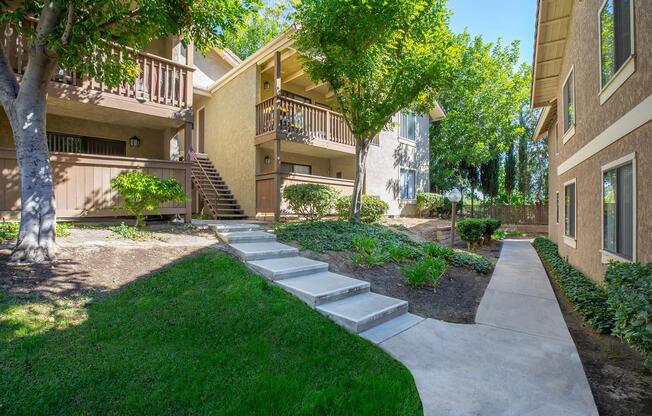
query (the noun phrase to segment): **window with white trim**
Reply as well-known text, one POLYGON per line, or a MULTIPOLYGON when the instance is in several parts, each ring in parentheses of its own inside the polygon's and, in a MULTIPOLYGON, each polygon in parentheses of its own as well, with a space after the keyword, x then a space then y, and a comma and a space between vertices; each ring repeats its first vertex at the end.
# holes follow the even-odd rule
POLYGON ((399 185, 400 197, 401 199, 412 200, 416 199, 415 192, 415 187, 416 171, 411 169, 400 169, 400 180, 399 185))
POLYGON ((417 123, 417 115, 412 113, 406 112, 400 112, 399 119, 399 136, 400 138, 412 141, 416 141, 417 123))
POLYGON ((615 75, 630 57, 633 52, 632 48, 633 38, 633 25, 632 0, 606 0, 600 10, 599 18, 600 22, 600 52, 601 74, 601 85, 604 87, 615 75))
POLYGON ((564 235, 571 238, 576 239, 576 183, 572 182, 565 185, 565 192, 564 225, 564 235))
POLYGON ((603 249, 629 260, 633 260, 634 236, 634 188, 633 163, 631 160, 623 164, 603 171, 603 249))
POLYGON ((575 124, 575 97, 574 74, 574 69, 572 69, 569 75, 564 84, 563 89, 563 100, 562 104, 563 108, 563 118, 564 134, 568 132, 575 124))

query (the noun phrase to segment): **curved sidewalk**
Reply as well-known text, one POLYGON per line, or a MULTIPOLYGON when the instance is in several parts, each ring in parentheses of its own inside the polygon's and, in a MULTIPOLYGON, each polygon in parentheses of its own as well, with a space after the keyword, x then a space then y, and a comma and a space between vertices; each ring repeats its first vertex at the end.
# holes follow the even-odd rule
POLYGON ((454 324, 428 318, 399 334, 383 341, 378 345, 407 366, 414 376, 423 403, 425 415, 535 416, 593 416, 598 414, 590 388, 576 349, 565 323, 544 268, 528 240, 506 240, 492 278, 478 309, 474 325, 454 324))

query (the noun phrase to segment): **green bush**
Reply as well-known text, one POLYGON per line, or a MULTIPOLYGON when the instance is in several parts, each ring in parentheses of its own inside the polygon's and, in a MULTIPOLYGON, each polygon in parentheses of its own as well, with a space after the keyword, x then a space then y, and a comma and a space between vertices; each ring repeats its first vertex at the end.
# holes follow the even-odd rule
POLYGON ((492 238, 491 237, 496 230, 500 229, 501 225, 502 225, 501 220, 495 218, 489 217, 487 218, 481 218, 481 220, 484 220, 484 229, 483 236, 487 242, 492 238))
POLYGON ((558 282, 561 289, 573 304, 575 309, 582 315, 589 324, 599 331, 609 333, 614 326, 614 318, 608 303, 608 295, 606 289, 601 285, 593 281, 574 268, 565 260, 558 255, 558 248, 555 243, 543 237, 536 237, 533 245, 552 277, 558 282))
POLYGON ((493 269, 494 265, 490 260, 483 256, 478 254, 470 253, 463 251, 454 251, 449 261, 453 265, 457 267, 464 267, 475 271, 482 274, 489 274, 493 269))
POLYGON ((440 194, 424 192, 418 192, 416 196, 417 205, 417 209, 420 214, 425 212, 429 213, 435 211, 444 207, 444 197, 440 194))
MULTIPOLYGON (((361 221, 367 223, 374 223, 379 221, 385 214, 388 210, 389 206, 386 202, 375 196, 369 195, 363 195, 360 216, 361 214, 361 221)), ((344 220, 348 220, 351 206, 351 196, 343 196, 337 199, 335 208, 339 218, 344 220)))
POLYGON ((111 180, 110 184, 112 188, 118 191, 121 196, 121 206, 115 209, 123 208, 128 214, 136 216, 136 227, 142 226, 147 212, 159 214, 160 212, 158 207, 162 204, 172 201, 179 203, 185 202, 187 198, 180 183, 175 178, 163 179, 153 175, 148 175, 141 170, 131 170, 120 174, 111 180))
POLYGON ((635 263, 611 262, 605 276, 608 293, 608 303, 612 310, 615 323, 613 334, 640 351, 646 356, 646 366, 652 370, 652 263, 645 264, 635 263))
POLYGON ((387 260, 388 256, 386 252, 378 246, 378 240, 372 237, 358 236, 352 241, 352 248, 353 252, 352 257, 353 262, 358 265, 369 267, 382 264, 387 260))
MULTIPOLYGON (((0 242, 15 240, 18 238, 20 223, 18 222, 6 222, 2 221, 4 222, 0 222, 0 242)), ((72 224, 68 222, 57 222, 55 228, 55 237, 66 237, 70 235, 70 231, 69 231, 72 226, 72 224)))
POLYGON ((415 287, 421 287, 430 284, 435 287, 439 284, 441 277, 448 269, 448 265, 445 260, 437 257, 423 257, 422 259, 416 260, 412 263, 411 267, 403 266, 401 268, 404 274, 405 279, 408 285, 415 287))
POLYGON ((456 229, 461 239, 467 242, 471 247, 479 245, 483 241, 490 241, 492 234, 501 227, 501 221, 495 218, 467 218, 459 221, 456 225, 456 229))
POLYGON ((392 243, 384 247, 384 250, 389 260, 395 263, 401 263, 415 256, 415 250, 413 246, 402 243, 392 243))
POLYGON ((422 251, 425 256, 431 257, 435 257, 444 259, 448 261, 452 258, 454 252, 451 248, 443 246, 439 244, 430 242, 431 243, 424 243, 421 245, 422 251))
POLYGON ((335 188, 321 184, 295 184, 284 187, 283 192, 283 198, 287 201, 288 205, 293 212, 301 216, 311 220, 318 220, 329 214, 333 209, 339 193, 335 188))

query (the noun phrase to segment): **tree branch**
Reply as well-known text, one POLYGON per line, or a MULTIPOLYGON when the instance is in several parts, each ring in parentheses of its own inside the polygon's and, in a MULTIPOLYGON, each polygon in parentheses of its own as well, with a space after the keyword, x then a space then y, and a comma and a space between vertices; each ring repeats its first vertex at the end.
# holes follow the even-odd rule
POLYGON ((9 62, 5 47, 3 42, 0 42, 0 101, 5 109, 9 106, 17 96, 20 88, 13 70, 9 62))
POLYGON ((64 31, 61 38, 61 42, 63 46, 67 46, 71 32, 72 32, 74 18, 75 16, 75 4, 69 4, 68 8, 67 19, 64 31))

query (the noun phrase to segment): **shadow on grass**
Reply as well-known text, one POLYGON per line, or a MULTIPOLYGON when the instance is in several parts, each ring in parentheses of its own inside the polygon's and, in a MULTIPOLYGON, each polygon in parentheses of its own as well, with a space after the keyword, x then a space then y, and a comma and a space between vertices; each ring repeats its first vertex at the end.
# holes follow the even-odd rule
POLYGON ((70 325, 0 342, 0 414, 169 414, 188 413, 211 414, 335 414, 404 415, 421 414, 421 405, 412 377, 403 366, 366 341, 348 333, 295 298, 246 269, 240 262, 220 252, 212 251, 192 255, 143 279, 139 279, 101 300, 102 292, 96 292, 82 308, 86 318, 70 325))

